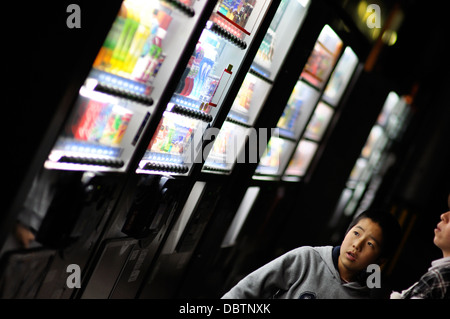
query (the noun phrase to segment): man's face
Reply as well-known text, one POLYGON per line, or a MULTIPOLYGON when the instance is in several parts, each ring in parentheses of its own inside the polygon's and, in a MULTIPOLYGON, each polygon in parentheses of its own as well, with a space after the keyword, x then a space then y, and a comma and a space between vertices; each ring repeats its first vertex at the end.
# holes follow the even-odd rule
POLYGON ((377 262, 381 253, 382 233, 381 227, 370 219, 368 218, 363 218, 354 226, 350 230, 345 237, 341 245, 338 263, 341 276, 344 280, 351 280, 351 277, 363 270, 369 265, 377 262))
POLYGON ((448 197, 448 203, 449 211, 448 211, 440 216, 441 221, 437 225, 434 231, 435 232, 434 243, 438 247, 443 251, 444 257, 450 256, 450 194, 448 197))

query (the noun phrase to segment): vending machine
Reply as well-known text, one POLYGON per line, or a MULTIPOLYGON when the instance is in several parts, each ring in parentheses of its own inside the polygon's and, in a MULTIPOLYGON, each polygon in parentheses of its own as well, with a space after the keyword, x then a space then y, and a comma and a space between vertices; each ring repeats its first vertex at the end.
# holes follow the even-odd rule
POLYGON ((290 160, 283 174, 282 179, 285 180, 297 181, 305 175, 314 157, 335 113, 344 92, 355 73, 359 63, 359 59, 350 46, 347 46, 339 60, 330 78, 330 79, 317 104, 306 123, 302 137, 296 146, 294 154, 290 160))
POLYGON ((317 152, 332 118, 340 104, 340 99, 355 73, 359 60, 354 52, 349 46, 345 47, 343 41, 327 23, 321 31, 310 55, 291 93, 281 116, 276 123, 276 130, 270 139, 253 175, 253 181, 248 188, 224 237, 221 246, 223 250, 238 258, 226 284, 231 285, 240 271, 249 271, 238 267, 245 267, 246 254, 268 254, 263 248, 274 249, 275 241, 271 240, 283 226, 290 211, 288 203, 298 197, 313 158, 317 152), (242 236, 251 236, 248 240, 243 244, 242 236))
POLYGON ((248 272, 259 264, 256 257, 269 259, 275 257, 277 247, 275 238, 280 237, 279 233, 293 212, 290 204, 295 201, 298 206, 299 197, 313 171, 315 162, 320 156, 321 148, 326 145, 328 136, 332 134, 332 129, 339 117, 341 110, 345 105, 345 96, 350 93, 362 70, 362 62, 368 52, 361 49, 354 38, 350 37, 330 18, 329 23, 324 24, 307 60, 288 98, 281 116, 276 123, 276 130, 268 142, 267 147, 254 172, 253 179, 243 196, 239 197, 240 201, 235 214, 221 243, 221 254, 216 254, 216 272, 230 274, 220 284, 232 285, 243 272, 248 272))
MULTIPOLYGON (((266 28, 265 19, 273 8, 271 1, 261 0, 244 1, 218 1, 198 31, 199 35, 192 44, 192 50, 187 53, 187 60, 179 77, 164 101, 160 100, 161 116, 153 130, 146 130, 145 146, 136 158, 136 164, 129 183, 117 205, 115 220, 110 222, 103 237, 102 246, 96 257, 95 267, 91 268, 87 287, 79 294, 80 298, 90 298, 97 295, 106 298, 145 298, 149 296, 148 289, 154 290, 156 286, 148 284, 151 270, 155 267, 155 262, 162 250, 170 231, 178 230, 177 217, 191 205, 193 198, 198 198, 203 192, 201 185, 195 184, 197 177, 195 169, 203 164, 208 152, 207 144, 219 133, 222 119, 230 106, 227 101, 232 99, 240 85, 243 75, 250 62, 251 52, 255 52, 266 28), (118 276, 115 280, 115 284, 106 289, 102 287, 104 269, 114 254, 119 254, 122 250, 128 252, 127 258, 117 258, 118 276)), ((164 290, 156 290, 157 296, 164 296, 164 290)))
MULTIPOLYGON (((350 111, 359 106, 363 110, 373 106, 373 101, 366 101, 367 97, 384 93, 375 91, 365 97, 357 94, 358 103, 348 108, 348 98, 356 93, 357 85, 362 80, 363 68, 374 40, 367 38, 360 30, 361 20, 356 22, 336 4, 330 6, 329 2, 312 1, 308 15, 314 20, 306 19, 301 35, 303 45, 297 56, 301 57, 301 52, 308 52, 306 62, 291 62, 290 69, 298 68, 292 87, 287 80, 285 86, 290 87, 285 100, 282 93, 277 95, 278 101, 270 99, 273 104, 282 102, 284 109, 274 122, 275 131, 268 143, 266 150, 254 171, 252 182, 247 184, 247 189, 237 199, 232 216, 231 222, 227 221, 227 232, 216 236, 219 245, 205 243, 197 250, 198 256, 189 269, 192 276, 182 287, 183 296, 189 296, 190 288, 201 279, 208 268, 212 274, 205 284, 194 291, 199 295, 205 295, 221 288, 223 293, 244 276, 288 249, 293 248, 310 233, 317 231, 311 227, 318 220, 323 223, 326 215, 320 211, 312 215, 310 208, 327 199, 320 196, 334 190, 323 188, 323 181, 334 181, 330 171, 340 169, 341 159, 335 163, 328 149, 333 135, 337 135, 336 128, 344 118, 347 123, 349 117, 354 120, 350 111), (323 163, 323 155, 327 155, 328 174, 318 174, 318 163, 323 163), (314 42, 307 44, 308 33, 312 34, 314 42), (314 185, 314 197, 309 189, 312 181, 314 185)), ((380 88, 379 83, 375 83, 374 88, 380 88)), ((288 71, 283 75, 288 78, 288 71)), ((353 127, 346 127, 351 132, 353 127)))
POLYGON ((259 0, 245 1, 218 1, 218 2, 198 40, 183 74, 172 96, 165 109, 164 113, 143 157, 140 161, 136 172, 140 174, 168 174, 172 176, 189 176, 195 163, 202 164, 207 155, 202 146, 218 134, 220 128, 210 129, 216 127, 217 116, 222 108, 224 100, 237 75, 241 70, 242 61, 244 60, 268 8, 270 1, 259 0))
MULTIPOLYGON (((25 245, 16 242, 14 234, 18 229, 12 229, 10 238, 4 247, 6 270, 10 262, 27 259, 29 251, 16 250, 24 247, 31 247, 33 255, 37 256, 36 250, 42 250, 46 258, 40 259, 46 266, 39 277, 38 289, 27 298, 68 298, 79 292, 66 286, 68 264, 77 264, 81 269, 85 281, 93 257, 101 245, 102 237, 114 214, 116 205, 123 191, 134 181, 130 178, 135 170, 140 149, 145 150, 141 145, 148 131, 157 126, 163 111, 160 105, 167 100, 182 74, 189 57, 188 52, 192 50, 215 4, 207 1, 124 0, 114 13, 115 18, 99 16, 97 21, 110 20, 112 24, 91 61, 89 71, 79 87, 66 89, 76 91, 72 100, 67 99, 57 112, 57 119, 49 129, 55 138, 50 138, 41 145, 49 145, 48 154, 39 171, 32 179, 32 184, 23 206, 17 214, 20 230, 26 230, 27 241, 25 245), (48 253, 48 249, 53 250, 53 255, 48 253)), ((24 278, 13 278, 18 281, 24 278)))
POLYGON ((385 174, 388 168, 392 165, 394 160, 390 155, 390 151, 394 142, 400 140, 403 132, 408 123, 411 114, 411 110, 404 96, 400 96, 394 91, 388 92, 388 94, 375 123, 369 133, 360 154, 355 162, 332 216, 328 224, 328 227, 338 233, 342 231, 342 225, 346 223, 348 219, 352 218, 370 207, 385 174))
POLYGON ((287 52, 301 26, 308 9, 309 1, 300 2, 283 0, 280 4, 265 36, 247 73, 217 138, 214 142, 202 169, 203 173, 230 174, 235 164, 258 159, 256 154, 244 154, 251 150, 243 149, 245 142, 250 139, 249 145, 259 144, 257 140, 269 135, 261 130, 257 132, 255 126, 256 122, 276 79, 287 52))
MULTIPOLYGON (((320 33, 312 51, 291 93, 281 116, 276 123, 276 134, 272 135, 253 175, 254 181, 249 188, 239 207, 246 207, 245 213, 236 214, 235 219, 230 226, 222 244, 223 248, 233 246, 250 211, 267 207, 266 218, 270 219, 279 204, 288 193, 288 189, 292 188, 299 189, 295 183, 291 188, 289 183, 300 182, 305 175, 339 103, 342 96, 356 70, 358 63, 358 57, 348 45, 344 50, 344 43, 329 25, 325 25, 320 33)), ((255 222, 262 222, 259 217, 255 222)))
MULTIPOLYGON (((329 25, 325 25, 319 36, 312 52, 291 94, 282 114, 277 123, 278 134, 270 139, 266 149, 255 172, 255 178, 276 178, 280 179, 286 169, 297 143, 301 143, 303 150, 303 167, 298 167, 298 160, 296 161, 297 165, 294 169, 288 170, 288 175, 292 175, 295 170, 299 176, 307 166, 308 160, 311 156, 317 147, 309 141, 299 141, 319 101, 322 91, 326 84, 341 53, 343 45, 342 41, 329 25)), ((323 113, 322 116, 328 116, 327 124, 331 116, 332 108, 328 109, 326 103, 321 101, 320 106, 316 108, 323 113)), ((353 70, 352 68, 349 73, 351 74, 353 70)))
POLYGON ((92 69, 81 88, 71 113, 45 163, 45 168, 84 171, 107 172, 123 172, 127 171, 134 152, 152 116, 156 117, 158 113, 156 109, 165 92, 178 63, 183 59, 184 50, 189 46, 189 41, 205 7, 205 3, 196 1, 158 1, 125 0, 93 64, 92 69))
MULTIPOLYGON (((286 69, 295 70, 289 63, 289 59, 300 61, 296 52, 300 41, 298 36, 308 12, 310 1, 291 1, 287 0, 280 3, 261 44, 255 56, 216 140, 213 145, 201 171, 206 191, 200 202, 190 216, 191 223, 195 226, 196 216, 208 216, 209 220, 201 237, 197 239, 197 247, 192 245, 184 255, 193 257, 184 262, 185 267, 171 272, 182 276, 177 290, 172 291, 182 297, 195 296, 206 296, 214 287, 219 273, 214 269, 223 251, 229 244, 223 244, 224 236, 228 237, 225 242, 235 241, 235 237, 230 238, 226 233, 236 213, 238 221, 234 222, 233 229, 245 220, 244 215, 248 205, 238 208, 240 198, 245 197, 247 202, 251 198, 255 198, 259 191, 258 187, 251 188, 246 193, 252 174, 251 169, 255 167, 271 135, 275 131, 266 123, 274 114, 281 113, 281 105, 272 103, 275 99, 282 100, 280 87, 290 86, 286 73, 286 69), (215 209, 207 211, 201 206, 213 201, 215 209), (203 278, 202 285, 193 284, 203 278)), ((188 223, 185 230, 186 237, 192 233, 188 223)))

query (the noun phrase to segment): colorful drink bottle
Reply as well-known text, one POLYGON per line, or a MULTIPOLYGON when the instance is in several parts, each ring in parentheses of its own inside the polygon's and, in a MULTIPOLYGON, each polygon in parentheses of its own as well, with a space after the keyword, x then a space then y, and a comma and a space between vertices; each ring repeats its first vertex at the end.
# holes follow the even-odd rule
POLYGON ((124 136, 129 123, 132 117, 132 113, 127 113, 119 117, 118 125, 115 136, 114 137, 112 141, 113 145, 119 145, 121 142, 124 136))
POLYGON ((120 35, 116 46, 114 49, 111 60, 111 68, 110 72, 117 74, 120 70, 123 70, 123 65, 129 48, 132 40, 139 24, 138 18, 136 15, 133 8, 129 6, 126 9, 126 17, 125 21, 124 26, 120 35))
POLYGON ((100 113, 104 105, 105 104, 94 100, 90 100, 85 107, 82 115, 79 120, 72 128, 72 132, 75 139, 81 140, 85 140, 85 141, 89 140, 92 134, 91 133, 93 130, 100 113))
POLYGON ((88 139, 96 142, 100 141, 108 121, 113 106, 111 104, 107 104, 102 106, 98 115, 96 115, 95 119, 93 119, 94 123, 89 133, 89 135, 88 139))
POLYGON ((108 69, 111 67, 110 63, 111 57, 124 27, 126 16, 126 9, 124 5, 122 5, 116 18, 106 38, 104 43, 97 56, 94 62, 93 66, 100 69, 108 69))
POLYGON ((188 75, 185 81, 185 86, 183 90, 180 94, 185 96, 189 96, 191 93, 193 89, 194 85, 194 80, 199 72, 200 68, 200 64, 204 56, 204 51, 199 41, 196 47, 195 54, 195 58, 189 74, 188 75))
POLYGON ((121 72, 126 71, 127 68, 126 61, 130 51, 131 45, 136 36, 138 28, 140 25, 140 17, 137 11, 136 11, 134 7, 131 11, 132 15, 130 18, 131 24, 130 29, 119 53, 119 57, 118 59, 119 61, 118 72, 121 72))
POLYGON ((144 82, 144 78, 146 69, 151 61, 152 57, 151 56, 151 52, 153 44, 153 40, 156 36, 157 31, 159 27, 158 21, 153 14, 148 24, 149 26, 149 34, 145 41, 143 45, 139 56, 133 70, 131 75, 133 79, 144 82))
POLYGON ((142 82, 149 83, 156 76, 156 72, 159 68, 158 66, 163 60, 161 60, 162 52, 162 42, 165 37, 168 28, 172 20, 171 16, 162 10, 158 10, 151 21, 152 21, 150 34, 147 38, 140 57, 133 71, 133 77, 142 82))
POLYGON ((124 66, 124 71, 131 75, 141 53, 144 45, 146 41, 150 34, 151 22, 151 13, 148 8, 145 11, 142 7, 140 17, 141 22, 137 28, 136 32, 131 43, 125 59, 124 66))
POLYGON ((217 59, 217 50, 220 44, 220 43, 213 38, 209 36, 205 36, 201 38, 203 44, 201 48, 203 52, 203 56, 201 60, 198 73, 194 81, 194 88, 191 94, 194 99, 199 99, 204 88, 207 84, 210 73, 213 72, 214 66, 217 59))
POLYGON ((153 77, 154 71, 156 68, 156 66, 162 53, 161 42, 159 38, 154 38, 154 40, 150 47, 149 56, 148 62, 141 79, 142 82, 149 83, 153 77))

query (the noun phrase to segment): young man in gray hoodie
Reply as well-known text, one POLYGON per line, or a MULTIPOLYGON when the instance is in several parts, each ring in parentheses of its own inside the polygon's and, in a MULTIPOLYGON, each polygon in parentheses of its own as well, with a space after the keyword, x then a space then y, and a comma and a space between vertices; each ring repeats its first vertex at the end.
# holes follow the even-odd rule
POLYGON ((376 210, 370 210, 362 213, 356 217, 349 227, 341 246, 334 247, 330 246, 315 247, 305 246, 290 251, 249 274, 222 297, 224 299, 257 298, 307 299, 370 298, 370 289, 366 286, 367 267, 372 264, 381 264, 394 253, 401 239, 401 229, 395 217, 389 213, 376 210))

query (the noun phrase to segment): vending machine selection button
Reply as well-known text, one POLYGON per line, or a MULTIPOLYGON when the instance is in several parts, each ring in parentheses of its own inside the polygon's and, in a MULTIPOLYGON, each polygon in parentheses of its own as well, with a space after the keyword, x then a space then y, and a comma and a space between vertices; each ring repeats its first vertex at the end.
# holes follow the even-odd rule
POLYGON ((215 22, 213 22, 210 27, 210 31, 215 33, 221 37, 227 40, 239 48, 243 50, 247 49, 247 43, 235 35, 230 32, 226 30, 215 22))
POLYGON ((193 17, 195 14, 195 12, 193 8, 177 0, 164 0, 162 1, 170 4, 175 8, 179 10, 185 14, 189 17, 193 17))
POLYGON ((189 169, 187 165, 179 164, 175 164, 157 163, 149 162, 142 168, 143 170, 160 171, 165 172, 182 173, 182 174, 186 173, 190 170, 189 169))
POLYGON ((113 74, 94 68, 93 68, 85 84, 89 89, 110 95, 119 97, 138 102, 145 105, 150 106, 153 104, 153 99, 150 97, 153 87, 144 83, 113 74))
POLYGON ((212 121, 213 118, 212 115, 206 113, 201 111, 192 109, 188 107, 184 107, 176 104, 171 108, 171 112, 200 120, 208 123, 212 121))
POLYGON ((114 159, 100 158, 80 157, 76 156, 62 156, 58 161, 58 162, 63 163, 78 164, 85 165, 93 165, 111 167, 116 168, 120 168, 124 166, 124 162, 121 160, 114 159))

